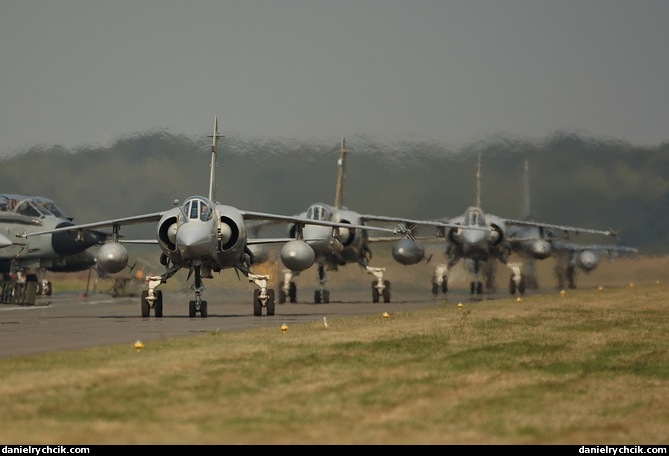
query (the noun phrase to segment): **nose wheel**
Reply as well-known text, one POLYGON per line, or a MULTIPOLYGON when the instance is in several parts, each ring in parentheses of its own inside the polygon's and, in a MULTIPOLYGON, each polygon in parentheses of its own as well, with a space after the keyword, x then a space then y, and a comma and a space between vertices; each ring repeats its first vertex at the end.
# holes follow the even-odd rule
POLYGON ((198 312, 202 318, 206 318, 208 314, 207 307, 207 301, 199 300, 190 300, 189 303, 189 318, 196 318, 198 312))
POLYGON ((314 295, 314 302, 315 304, 326 303, 326 304, 330 302, 330 294, 329 290, 322 288, 323 289, 315 290, 314 295))
POLYGON ((281 281, 279 285, 278 292, 278 304, 284 304, 287 300, 291 303, 296 303, 297 288, 295 282, 291 281, 289 283, 281 281), (288 286, 285 284, 288 283, 288 286))
POLYGON ((162 290, 154 290, 151 299, 149 290, 143 290, 141 294, 141 314, 143 318, 148 318, 153 307, 155 317, 160 319, 163 315, 163 301, 162 290))

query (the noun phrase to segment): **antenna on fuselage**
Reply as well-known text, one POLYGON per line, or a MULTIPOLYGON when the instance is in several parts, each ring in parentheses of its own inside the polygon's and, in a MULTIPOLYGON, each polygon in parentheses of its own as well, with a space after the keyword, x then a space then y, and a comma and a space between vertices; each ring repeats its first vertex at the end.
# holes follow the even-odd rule
POLYGON ((345 142, 345 138, 341 137, 340 153, 338 163, 338 175, 336 187, 336 191, 334 205, 338 209, 342 209, 343 191, 344 165, 345 155, 346 155, 345 142))
POLYGON ((224 137, 218 133, 218 122, 217 117, 215 117, 214 124, 214 131, 212 135, 208 135, 208 137, 212 138, 212 143, 211 150, 212 154, 210 166, 210 179, 209 196, 209 200, 213 202, 216 192, 216 182, 215 171, 217 163, 217 159, 216 155, 217 151, 217 143, 219 138, 224 137))

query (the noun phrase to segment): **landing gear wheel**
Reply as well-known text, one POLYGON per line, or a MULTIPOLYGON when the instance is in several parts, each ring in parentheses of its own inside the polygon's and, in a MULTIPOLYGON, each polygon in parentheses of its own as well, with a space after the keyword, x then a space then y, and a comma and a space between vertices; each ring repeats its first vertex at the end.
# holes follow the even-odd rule
POLYGON ((163 300, 162 291, 158 289, 155 293, 156 295, 156 299, 154 305, 154 316, 157 318, 162 318, 163 316, 163 300))
POLYGON ((261 316, 262 314, 262 304, 259 297, 260 293, 260 289, 255 289, 253 293, 253 302, 254 316, 261 316))
POLYGON ((447 294, 448 290, 447 282, 447 278, 445 276, 443 279, 441 286, 437 283, 437 278, 433 277, 431 282, 432 286, 432 293, 435 298, 439 293, 440 289, 443 294, 447 294))
POLYGON ((432 286, 431 291, 433 296, 435 297, 438 295, 439 291, 439 286, 436 281, 435 278, 432 278, 431 284, 432 286))
POLYGON ((286 301, 287 296, 285 292, 283 290, 284 286, 284 282, 283 281, 279 283, 278 294, 278 304, 284 304, 286 301))
POLYGON ((190 300, 192 301, 189 301, 189 317, 191 318, 195 318, 196 316, 196 303, 194 300, 190 300))
POLYGON ((267 290, 268 295, 268 299, 266 305, 266 314, 269 316, 273 316, 275 313, 275 292, 272 288, 267 290))
POLYGON ((44 294, 51 297, 53 290, 51 282, 47 282, 46 286, 44 290, 44 294))
POLYGON ((207 305, 207 301, 201 301, 200 306, 200 312, 201 318, 206 318, 208 314, 207 305))
POLYGON ((379 301, 380 295, 378 290, 376 287, 376 281, 373 281, 372 284, 372 302, 374 303, 378 303, 379 301))
POLYGON ((576 287, 575 274, 574 268, 570 266, 567 270, 567 284, 569 289, 575 289, 576 287))
POLYGON ((516 283, 512 276, 509 281, 509 292, 512 296, 513 295, 516 293, 516 283))
POLYGON ((470 284, 470 292, 472 299, 481 299, 483 284, 481 281, 472 281, 470 284))
POLYGON ((289 291, 288 296, 290 303, 296 303, 297 288, 295 282, 290 282, 289 287, 289 291))
POLYGON ((322 290, 321 294, 321 290, 316 290, 314 293, 314 303, 319 304, 322 302, 325 303, 329 303, 330 298, 329 291, 330 290, 322 290))
POLYGON ((142 318, 148 318, 150 315, 150 308, 149 304, 147 300, 148 292, 147 290, 143 290, 141 293, 141 314, 142 318))
POLYGON ((384 280, 384 289, 382 293, 384 303, 389 303, 390 301, 391 294, 390 293, 390 283, 388 280, 384 280))

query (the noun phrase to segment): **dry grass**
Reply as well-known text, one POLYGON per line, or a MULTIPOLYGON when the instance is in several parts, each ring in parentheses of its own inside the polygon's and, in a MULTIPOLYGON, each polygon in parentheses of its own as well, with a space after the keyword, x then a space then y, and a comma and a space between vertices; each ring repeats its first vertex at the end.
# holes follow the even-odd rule
MULTIPOLYGON (((271 328, 238 333, 213 333, 203 337, 159 341, 137 351, 125 345, 0 360, 0 433, 4 444, 588 444, 666 444, 669 427, 669 339, 667 335, 669 290, 661 278, 666 278, 666 257, 604 264, 567 294, 528 295, 519 302, 514 297, 457 305, 445 304, 425 311, 338 319, 322 324, 293 325, 284 333, 271 328), (610 282, 601 290, 586 281, 606 279, 610 282)), ((352 273, 344 268, 331 276, 345 279, 352 273)))

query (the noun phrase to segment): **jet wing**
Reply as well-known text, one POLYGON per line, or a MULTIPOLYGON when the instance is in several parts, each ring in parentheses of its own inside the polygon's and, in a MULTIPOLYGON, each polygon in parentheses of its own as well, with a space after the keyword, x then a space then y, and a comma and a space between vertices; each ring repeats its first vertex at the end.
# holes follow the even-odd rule
POLYGON ((582 251, 587 250, 607 253, 610 255, 633 255, 638 253, 638 249, 633 247, 616 245, 614 244, 591 244, 585 245, 573 243, 557 241, 553 241, 552 244, 557 251, 582 251))
POLYGON ((254 220, 276 221, 277 222, 293 223, 301 225, 317 225, 344 228, 381 231, 396 234, 400 233, 395 229, 366 225, 362 225, 325 221, 296 216, 288 216, 268 213, 264 213, 240 210, 245 219, 254 220))
MULTIPOLYGON (((290 216, 242 210, 238 210, 244 218, 250 220, 260 220, 299 224, 302 225, 318 225, 334 227, 380 231, 397 234, 396 229, 363 225, 357 225, 317 220, 296 216, 290 216)), ((25 237, 62 232, 82 230, 90 230, 100 228, 133 225, 159 221, 165 212, 157 212, 102 221, 76 225, 48 230, 26 233, 22 236, 25 237)), ((157 240, 118 240, 123 243, 152 244, 157 243, 157 240)), ((274 242, 286 242, 292 240, 292 238, 283 238, 283 240, 277 240, 274 242)), ((257 243, 262 241, 256 240, 257 243)))
POLYGON ((617 237, 617 233, 612 230, 600 230, 577 227, 559 225, 533 221, 524 220, 504 219, 505 223, 510 226, 513 225, 517 226, 542 228, 551 229, 564 232, 573 232, 577 234, 581 233, 600 234, 607 236, 617 237))
POLYGON ((111 227, 133 225, 159 221, 164 212, 157 212, 155 213, 143 214, 139 215, 108 220, 83 224, 79 224, 65 227, 57 228, 49 230, 26 233, 23 237, 25 237, 77 230, 91 230, 97 228, 111 227))
MULTIPOLYGON (((363 221, 385 222, 398 224, 394 231, 397 233, 411 236, 415 241, 420 239, 412 235, 412 231, 418 226, 428 226, 438 228, 458 229, 459 228, 471 230, 479 230, 488 231, 489 227, 467 226, 446 220, 421 220, 397 217, 362 214, 360 216, 363 221)), ((420 238, 423 240, 435 240, 444 236, 428 236, 420 238)), ((389 239, 377 238, 369 241, 379 242, 382 241, 387 241, 389 239)))

